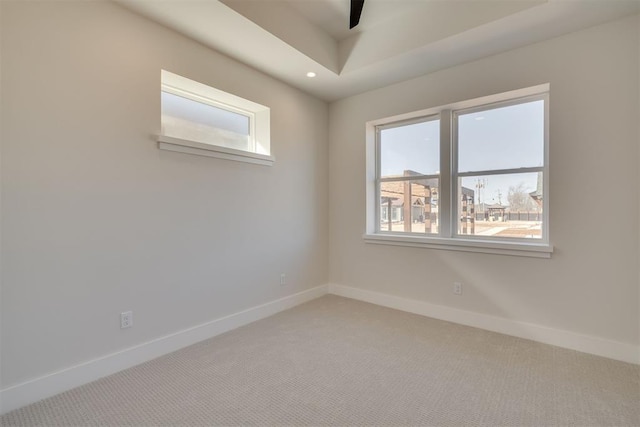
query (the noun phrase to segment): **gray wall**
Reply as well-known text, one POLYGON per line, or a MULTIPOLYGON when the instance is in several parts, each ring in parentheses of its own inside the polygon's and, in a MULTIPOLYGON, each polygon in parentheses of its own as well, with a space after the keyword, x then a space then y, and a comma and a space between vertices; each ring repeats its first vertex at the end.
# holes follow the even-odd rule
POLYGON ((639 344, 638 269, 638 77, 638 17, 631 17, 462 65, 335 102, 330 107, 330 279, 333 283, 520 322, 524 322, 634 345, 639 344), (365 122, 391 116, 548 82, 550 86, 550 235, 555 251, 550 260, 367 244, 362 239, 365 227, 365 122), (463 296, 452 295, 453 281, 462 281, 465 287, 463 296), (600 208, 588 209, 576 217, 585 206, 600 208))
POLYGON ((109 2, 2 2, 2 58, 1 79, 2 155, 2 388, 328 282, 328 105, 109 2), (275 166, 267 167, 158 150, 152 135, 160 132, 160 69, 165 69, 271 107, 271 149, 276 158, 275 166), (119 330, 119 312, 134 311, 134 328, 119 330), (280 272, 287 273, 288 286, 280 287, 280 272))

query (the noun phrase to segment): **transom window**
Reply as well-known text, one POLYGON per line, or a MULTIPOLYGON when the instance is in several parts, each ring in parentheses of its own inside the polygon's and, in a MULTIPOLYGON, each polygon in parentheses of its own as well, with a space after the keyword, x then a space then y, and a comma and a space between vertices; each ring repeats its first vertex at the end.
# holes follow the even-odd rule
POLYGON ((368 142, 368 169, 373 181, 368 186, 367 230, 365 238, 374 243, 408 244, 452 249, 495 252, 516 255, 549 256, 552 250, 548 235, 548 84, 536 87, 454 104, 368 123, 368 127, 373 133, 368 142))
POLYGON ((169 150, 265 165, 271 165, 275 158, 271 155, 270 138, 270 108, 237 96, 169 72, 162 69, 161 76, 161 134, 158 139, 160 148, 169 150))
POLYGON ((200 142, 247 151, 255 151, 255 141, 252 130, 254 117, 252 113, 227 106, 217 105, 213 101, 195 96, 187 92, 164 85, 161 95, 162 114, 161 118, 163 134, 200 142))

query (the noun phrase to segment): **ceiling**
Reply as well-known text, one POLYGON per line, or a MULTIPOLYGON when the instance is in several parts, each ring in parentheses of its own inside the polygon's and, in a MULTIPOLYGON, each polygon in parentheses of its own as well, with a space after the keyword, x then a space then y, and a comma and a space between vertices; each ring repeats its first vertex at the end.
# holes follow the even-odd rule
POLYGON ((326 101, 332 101, 490 55, 554 37, 604 22, 640 12, 640 0, 365 0, 359 26, 348 30, 350 0, 113 0, 132 10, 326 101), (311 71, 317 73, 314 79, 305 75, 311 71))

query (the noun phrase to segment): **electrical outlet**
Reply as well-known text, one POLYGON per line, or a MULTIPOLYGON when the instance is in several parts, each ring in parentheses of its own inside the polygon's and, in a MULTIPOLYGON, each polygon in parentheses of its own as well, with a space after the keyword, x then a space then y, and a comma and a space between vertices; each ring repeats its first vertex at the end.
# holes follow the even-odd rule
POLYGON ((132 327, 133 325, 133 316, 132 311, 128 311, 126 312, 122 312, 121 315, 121 327, 122 329, 132 327))
POLYGON ((285 286, 286 284, 286 275, 285 273, 281 273, 280 278, 280 284, 281 286, 285 286))
POLYGON ((453 293, 456 295, 462 295, 462 283, 460 282, 454 282, 453 287, 453 293))

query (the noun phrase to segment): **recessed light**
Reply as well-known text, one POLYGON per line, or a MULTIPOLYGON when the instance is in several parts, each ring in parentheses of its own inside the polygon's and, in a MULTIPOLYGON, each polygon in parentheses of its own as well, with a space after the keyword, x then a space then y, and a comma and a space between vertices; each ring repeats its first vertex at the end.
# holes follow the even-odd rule
POLYGON ((314 72, 308 72, 306 75, 307 77, 312 78, 316 77, 316 73, 314 72))
POLYGON ((477 117, 476 116, 475 120, 480 121, 485 119, 485 117, 481 116, 477 117))

